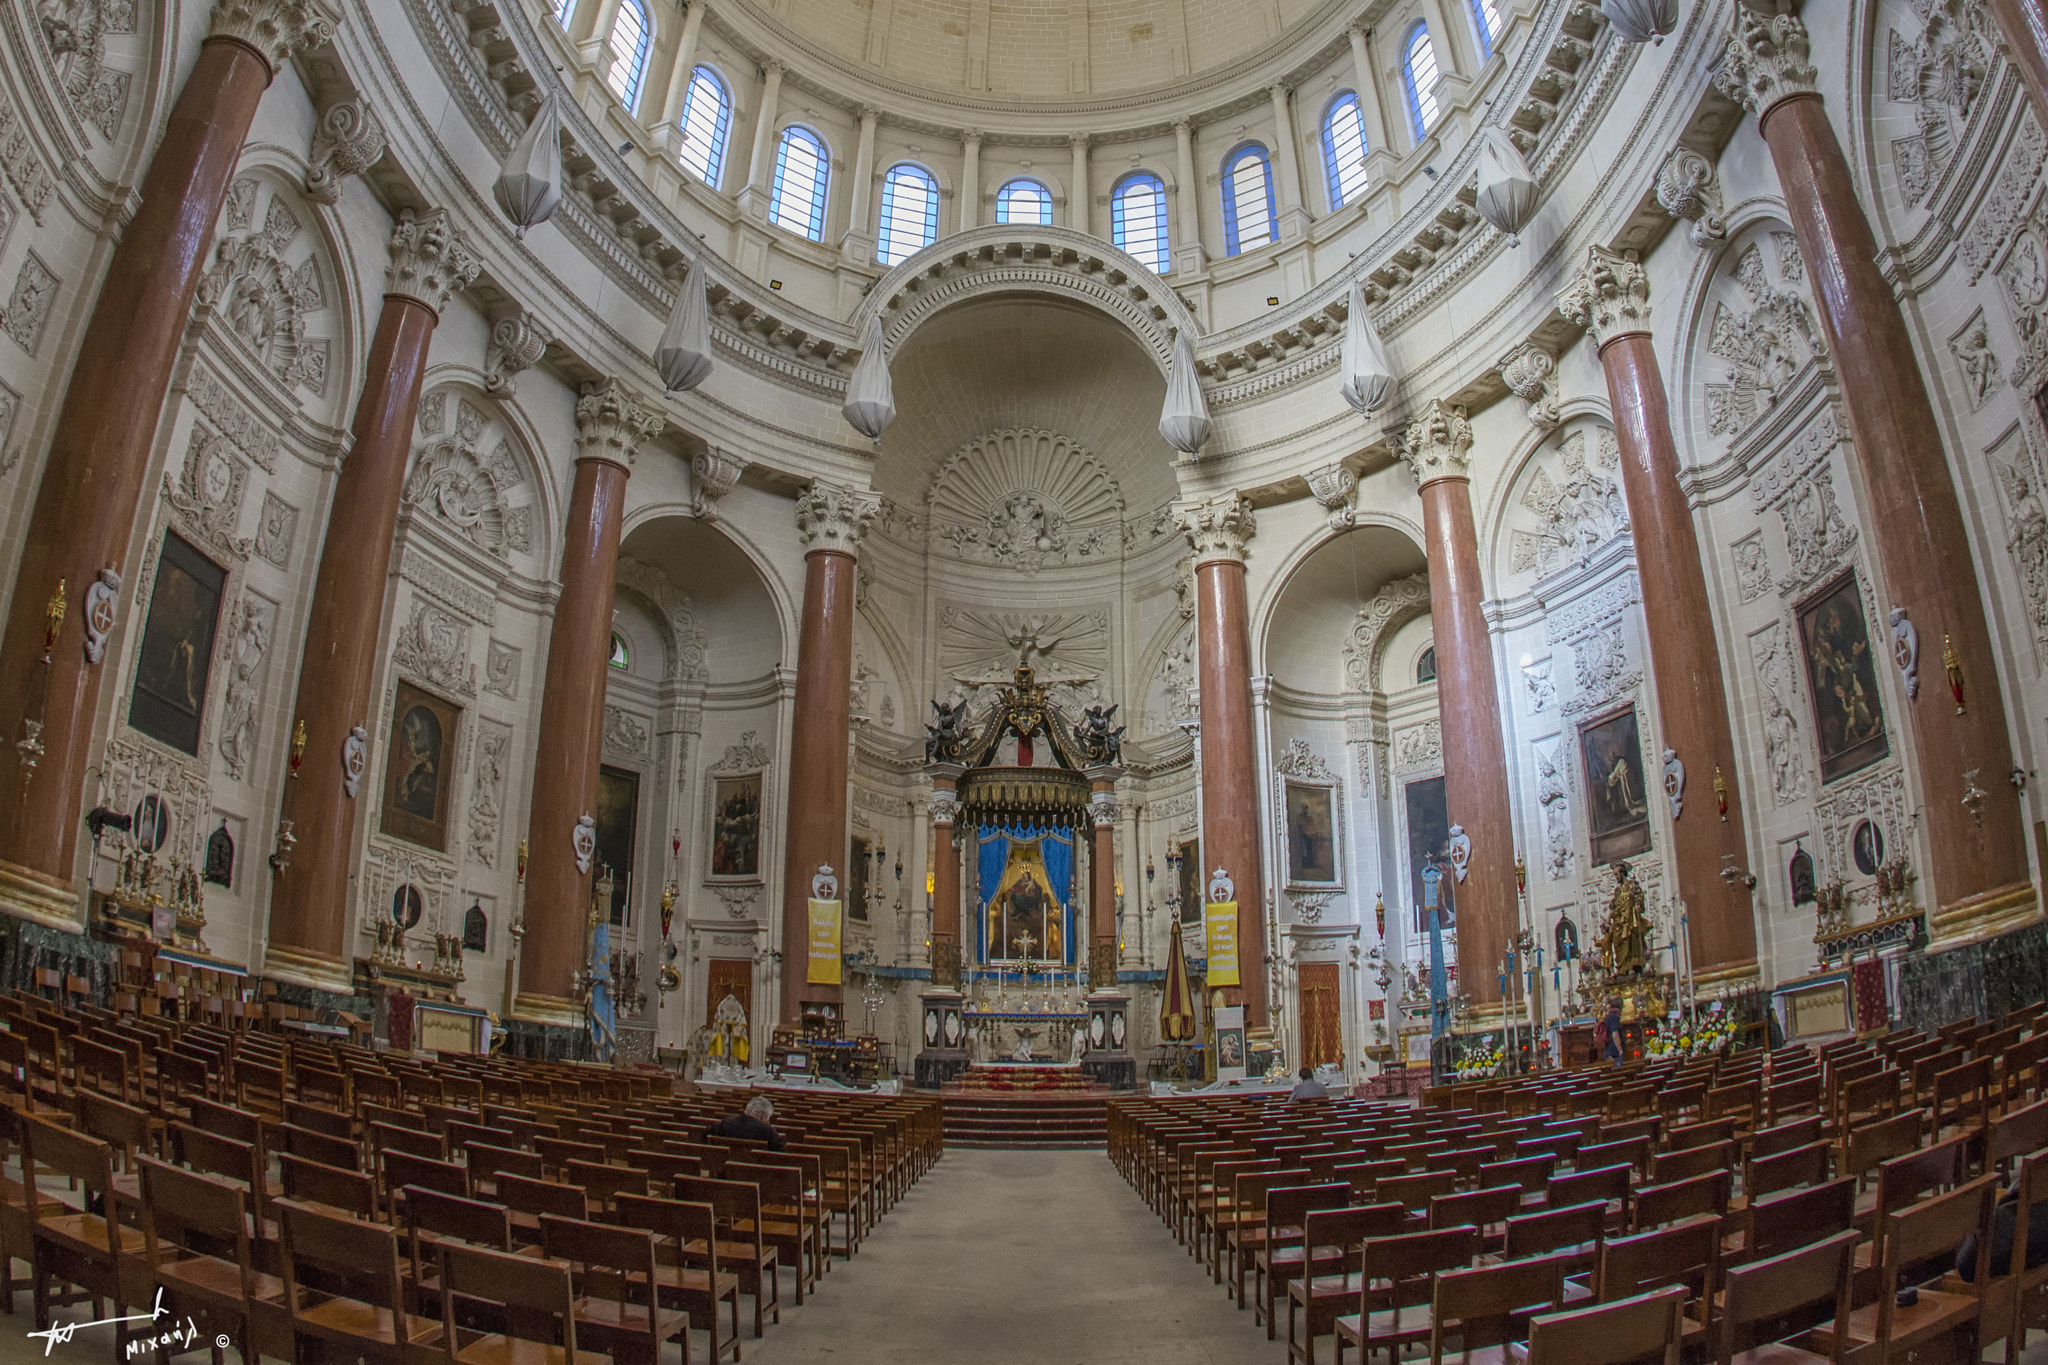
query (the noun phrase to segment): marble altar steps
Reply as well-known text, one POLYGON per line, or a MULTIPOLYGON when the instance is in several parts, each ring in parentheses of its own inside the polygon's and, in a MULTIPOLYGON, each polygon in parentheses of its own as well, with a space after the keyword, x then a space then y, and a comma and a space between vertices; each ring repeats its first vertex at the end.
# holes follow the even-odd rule
POLYGON ((975 1065, 945 1084, 947 1093, 966 1093, 1059 1092, 1088 1093, 1093 1086, 1092 1078, 1076 1066, 975 1065))
POLYGON ((949 1087, 942 1097, 944 1142, 950 1148, 1105 1148, 1107 1141, 1106 1092, 1024 1092, 1012 1093, 957 1091, 949 1087))

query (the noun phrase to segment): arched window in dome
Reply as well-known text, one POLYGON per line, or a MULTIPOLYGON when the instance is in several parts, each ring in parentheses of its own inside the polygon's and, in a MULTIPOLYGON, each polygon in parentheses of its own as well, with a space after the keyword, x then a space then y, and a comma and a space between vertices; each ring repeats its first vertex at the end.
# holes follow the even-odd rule
POLYGON ((1437 681, 1437 663, 1434 646, 1426 647, 1418 659, 1416 669, 1416 680, 1418 685, 1437 681))
POLYGON ((1481 49, 1482 59, 1490 57, 1503 25, 1498 0, 1469 0, 1474 25, 1481 49))
POLYGON ((551 0, 551 6, 556 22, 566 30, 579 0, 551 0))
POLYGON ((1158 274, 1167 273, 1170 262, 1164 184, 1155 174, 1139 171, 1123 176, 1113 189, 1111 204, 1111 230, 1113 243, 1158 274))
POLYGON ((997 223, 1048 226, 1053 223, 1053 197, 1045 185, 1028 178, 1015 178, 1003 184, 996 198, 996 219, 997 223))
POLYGON ((612 59, 607 81, 629 111, 636 109, 646 73, 652 36, 652 22, 643 0, 620 0, 609 41, 612 59))
POLYGON ((783 131, 778 147, 769 214, 770 222, 816 241, 823 239, 824 215, 829 173, 829 156, 821 139, 807 128, 793 124, 783 131))
POLYGON ((894 266, 936 240, 939 187, 933 176, 921 166, 905 162, 892 167, 886 175, 882 194, 878 258, 884 264, 894 266))
POLYGON ((1271 169, 1265 147, 1250 142, 1236 151, 1224 163, 1222 181, 1227 253, 1233 256, 1268 244, 1274 240, 1274 205, 1271 169))
POLYGON ((1358 96, 1352 91, 1341 91, 1327 106, 1322 125, 1322 139, 1330 207, 1333 212, 1354 200, 1368 188, 1365 161, 1369 149, 1366 144, 1364 119, 1358 96))
POLYGON ((615 631, 611 633, 608 660, 609 667, 623 671, 630 669, 630 651, 627 643, 622 635, 615 631))
POLYGON ((731 99, 725 83, 711 67, 699 64, 692 72, 681 116, 682 144, 679 156, 681 164, 707 186, 715 190, 719 187, 727 147, 731 110, 731 99))
POLYGON ((1402 75, 1414 139, 1419 143, 1426 137, 1429 127, 1437 121, 1439 110, 1436 94, 1439 77, 1437 58, 1426 24, 1418 21, 1411 29, 1403 45, 1402 75))

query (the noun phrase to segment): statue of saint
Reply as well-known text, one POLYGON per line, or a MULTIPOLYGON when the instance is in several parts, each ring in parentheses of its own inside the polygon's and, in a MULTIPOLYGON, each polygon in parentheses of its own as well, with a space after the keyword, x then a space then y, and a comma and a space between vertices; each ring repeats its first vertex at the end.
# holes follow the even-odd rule
POLYGON ((1597 941, 1603 965, 1611 975, 1622 975, 1639 971, 1647 965, 1649 928, 1643 891, 1625 860, 1616 864, 1616 885, 1605 922, 1597 941))

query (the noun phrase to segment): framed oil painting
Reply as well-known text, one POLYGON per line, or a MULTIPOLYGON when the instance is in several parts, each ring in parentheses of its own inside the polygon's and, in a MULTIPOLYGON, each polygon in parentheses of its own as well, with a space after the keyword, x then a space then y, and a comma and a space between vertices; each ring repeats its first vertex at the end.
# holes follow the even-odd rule
POLYGON ((1284 786, 1285 821, 1289 886, 1321 888, 1339 886, 1337 837, 1338 823, 1336 789, 1330 785, 1287 780, 1284 786))
POLYGON ((633 772, 608 766, 600 766, 595 816, 596 854, 594 868, 609 868, 613 876, 612 899, 609 909, 609 923, 625 926, 634 878, 639 776, 633 772))
POLYGON ((181 537, 166 531, 162 543, 131 697, 128 724, 139 732, 190 755, 198 755, 202 720, 226 572, 181 537))
POLYGON ((1410 890, 1416 933, 1426 933, 1429 927, 1423 916, 1424 892, 1422 873, 1425 866, 1435 862, 1446 874, 1438 884, 1443 913, 1443 928, 1453 928, 1456 922, 1455 882, 1449 873, 1448 847, 1449 827, 1444 778, 1440 776, 1407 783, 1403 789, 1407 822, 1407 860, 1411 884, 1410 890))
POLYGON ((1579 740, 1588 800, 1592 861, 1597 865, 1640 854, 1651 849, 1649 805, 1636 712, 1632 706, 1580 726, 1579 740))
POLYGON ((1853 570, 1829 584, 1797 610, 1823 783, 1849 775, 1885 758, 1889 751, 1875 662, 1859 587, 1853 570))
POLYGON ((762 824, 763 774, 757 772, 735 776, 718 776, 711 779, 709 881, 760 881, 762 862, 762 824))
POLYGON ((395 687, 387 751, 380 832, 440 851, 447 851, 456 737, 461 708, 402 680, 395 687))
POLYGON ((867 837, 856 835, 852 837, 843 886, 845 918, 850 921, 868 922, 868 886, 871 845, 867 837))

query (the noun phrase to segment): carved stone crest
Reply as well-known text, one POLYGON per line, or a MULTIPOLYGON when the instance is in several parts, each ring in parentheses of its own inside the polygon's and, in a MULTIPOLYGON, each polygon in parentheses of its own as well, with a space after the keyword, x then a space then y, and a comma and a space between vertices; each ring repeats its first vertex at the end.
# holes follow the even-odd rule
POLYGON ((342 743, 342 763, 343 783, 346 795, 352 800, 356 797, 362 775, 366 769, 368 756, 367 745, 368 734, 364 726, 353 726, 342 743))
POLYGON ((97 664, 104 658, 105 644, 116 622, 121 576, 111 568, 102 568, 86 592, 83 612, 85 632, 84 653, 88 663, 97 664))
POLYGON ((578 873, 587 875, 590 871, 596 848, 595 825, 593 816, 587 813, 579 817, 570 835, 578 873))

